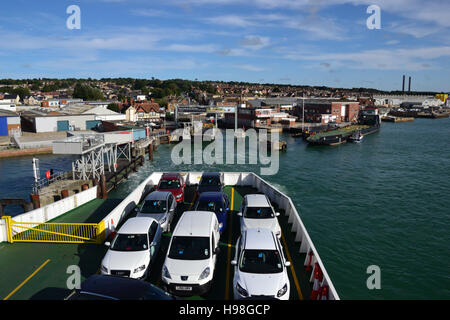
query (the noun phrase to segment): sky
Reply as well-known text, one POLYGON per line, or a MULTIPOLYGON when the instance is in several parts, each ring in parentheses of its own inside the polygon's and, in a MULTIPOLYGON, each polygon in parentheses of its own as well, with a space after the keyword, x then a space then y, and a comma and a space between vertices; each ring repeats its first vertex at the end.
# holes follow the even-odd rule
POLYGON ((172 79, 236 81, 338 87, 342 88, 365 87, 386 90, 401 90, 402 75, 412 76, 411 89, 421 91, 450 91, 450 0, 436 0, 235 0, 84 0, 32 1, 3 1, 0 19, 0 78, 87 78, 120 77, 172 79), (72 15, 65 10, 73 4, 80 8, 81 29, 69 29, 66 22, 72 15), (380 29, 368 29, 366 22, 373 12, 366 12, 372 4, 380 7, 380 29))

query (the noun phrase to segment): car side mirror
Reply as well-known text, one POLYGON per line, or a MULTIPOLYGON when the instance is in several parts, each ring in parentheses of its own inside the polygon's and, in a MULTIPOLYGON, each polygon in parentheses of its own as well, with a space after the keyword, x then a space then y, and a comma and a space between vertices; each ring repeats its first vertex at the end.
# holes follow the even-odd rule
POLYGON ((275 212, 275 216, 277 217, 281 215, 280 214, 279 212, 275 212))
POLYGON ((290 261, 286 261, 285 264, 286 267, 290 267, 291 265, 290 261))
POLYGON ((112 244, 108 241, 109 242, 105 242, 104 245, 108 247, 112 246, 110 245, 112 244))
POLYGON ((231 265, 235 265, 233 266, 237 265, 237 261, 236 260, 232 260, 231 263, 231 265))
POLYGON ((218 247, 214 250, 214 254, 219 254, 220 252, 220 248, 218 247))

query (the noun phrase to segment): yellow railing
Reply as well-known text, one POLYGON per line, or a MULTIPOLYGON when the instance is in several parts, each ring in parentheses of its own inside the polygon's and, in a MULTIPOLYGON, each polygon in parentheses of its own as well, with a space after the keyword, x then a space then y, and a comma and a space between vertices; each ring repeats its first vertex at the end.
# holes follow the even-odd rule
POLYGON ((5 217, 7 226, 8 240, 10 243, 17 242, 39 242, 62 243, 102 243, 104 236, 104 223, 102 222, 97 224, 93 223, 46 223, 24 222, 17 222, 7 216, 5 217))

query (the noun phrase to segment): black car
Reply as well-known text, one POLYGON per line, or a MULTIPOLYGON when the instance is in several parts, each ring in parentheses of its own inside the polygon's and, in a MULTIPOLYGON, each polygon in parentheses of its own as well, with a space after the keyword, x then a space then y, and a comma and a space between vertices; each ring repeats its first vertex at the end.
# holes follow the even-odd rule
POLYGON ((93 275, 84 281, 81 285, 81 289, 74 290, 65 300, 174 300, 175 298, 169 294, 155 286, 147 282, 140 280, 122 277, 107 275, 93 275))
POLYGON ((199 183, 197 190, 197 196, 198 196, 203 192, 222 192, 224 184, 223 180, 223 176, 221 173, 217 172, 204 172, 199 183))

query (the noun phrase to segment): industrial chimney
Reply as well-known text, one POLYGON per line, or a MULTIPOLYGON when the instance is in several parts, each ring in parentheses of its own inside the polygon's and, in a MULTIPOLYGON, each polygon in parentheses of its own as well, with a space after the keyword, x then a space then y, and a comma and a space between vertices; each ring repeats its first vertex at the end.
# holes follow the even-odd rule
POLYGON ((404 93, 405 89, 405 75, 403 75, 402 88, 402 93, 404 93))
POLYGON ((409 80, 408 93, 410 93, 411 87, 411 76, 409 76, 409 80))

